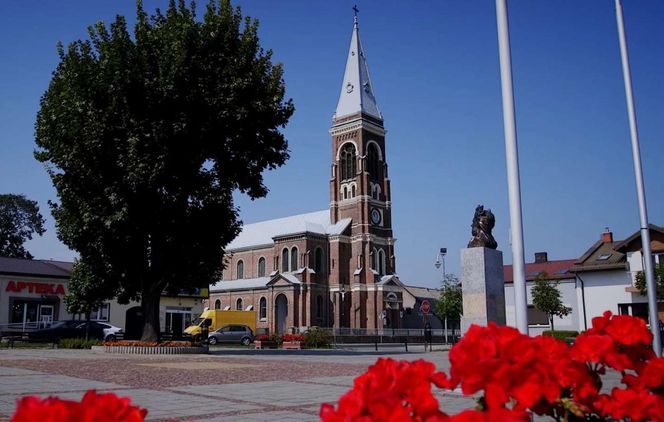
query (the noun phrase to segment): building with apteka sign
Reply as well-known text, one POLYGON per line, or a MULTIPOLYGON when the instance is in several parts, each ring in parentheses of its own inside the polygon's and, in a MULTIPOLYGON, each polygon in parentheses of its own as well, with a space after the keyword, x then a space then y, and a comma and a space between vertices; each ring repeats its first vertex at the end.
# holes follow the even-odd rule
MULTIPOLYGON (((67 313, 64 298, 68 290, 68 285, 73 263, 49 260, 34 260, 0 257, 0 331, 16 330, 23 331, 46 327, 53 321, 83 318, 67 313)), ((161 331, 176 336, 180 335, 185 327, 202 312, 204 299, 208 297, 208 289, 198 289, 190 291, 184 291, 178 296, 162 296, 160 303, 160 319, 161 331)), ((123 329, 127 338, 138 338, 141 334, 143 322, 140 304, 133 302, 122 304, 110 299, 91 315, 91 320, 106 322, 123 329)))

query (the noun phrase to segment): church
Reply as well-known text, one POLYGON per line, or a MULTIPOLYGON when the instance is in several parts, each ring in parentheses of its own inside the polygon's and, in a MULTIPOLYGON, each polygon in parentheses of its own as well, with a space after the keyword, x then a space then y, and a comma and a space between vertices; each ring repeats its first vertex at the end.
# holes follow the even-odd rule
POLYGON ((279 333, 314 326, 359 329, 402 328, 407 314, 411 316, 417 300, 412 292, 418 289, 405 287, 397 276, 391 213, 391 195, 387 160, 384 121, 377 104, 360 38, 356 15, 354 22, 341 90, 330 130, 331 150, 330 208, 325 210, 244 225, 238 237, 226 247, 224 278, 211 287, 208 306, 212 309, 256 310, 258 330, 279 333))

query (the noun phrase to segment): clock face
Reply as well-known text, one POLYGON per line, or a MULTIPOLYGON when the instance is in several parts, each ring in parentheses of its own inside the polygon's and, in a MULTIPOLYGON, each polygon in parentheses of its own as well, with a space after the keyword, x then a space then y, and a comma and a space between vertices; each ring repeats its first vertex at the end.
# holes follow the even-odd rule
POLYGON ((371 219, 372 223, 376 225, 380 224, 381 220, 381 214, 378 209, 373 208, 371 212, 371 219))

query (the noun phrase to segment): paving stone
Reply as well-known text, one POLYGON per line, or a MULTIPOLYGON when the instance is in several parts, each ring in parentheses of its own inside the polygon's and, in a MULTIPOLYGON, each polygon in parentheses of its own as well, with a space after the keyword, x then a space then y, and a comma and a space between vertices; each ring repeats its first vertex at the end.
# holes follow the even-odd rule
POLYGON ((184 391, 212 397, 217 397, 232 400, 238 400, 270 406, 284 407, 319 404, 333 400, 339 397, 349 389, 345 387, 328 385, 320 385, 305 383, 275 381, 273 382, 265 382, 234 384, 208 385, 204 386, 177 387, 171 389, 177 391, 184 391))
POLYGON ((0 366, 0 376, 4 376, 27 375, 36 375, 43 374, 37 371, 36 371, 19 368, 5 367, 0 366))
POLYGON ((300 422, 309 421, 315 421, 319 419, 316 416, 309 414, 292 411, 269 411, 270 412, 244 414, 232 416, 223 416, 216 418, 206 418, 205 421, 214 422, 244 422, 248 421, 265 422, 270 421, 281 422, 296 421, 300 422))

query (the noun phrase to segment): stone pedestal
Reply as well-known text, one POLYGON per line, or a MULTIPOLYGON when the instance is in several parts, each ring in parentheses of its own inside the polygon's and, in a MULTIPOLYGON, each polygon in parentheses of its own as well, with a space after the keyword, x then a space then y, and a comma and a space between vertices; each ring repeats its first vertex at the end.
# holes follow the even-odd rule
POLYGON ((488 322, 492 321, 500 325, 506 325, 502 251, 480 247, 461 249, 461 277, 463 304, 463 315, 461 319, 461 331, 462 335, 466 332, 471 324, 476 324, 486 326, 488 322))

